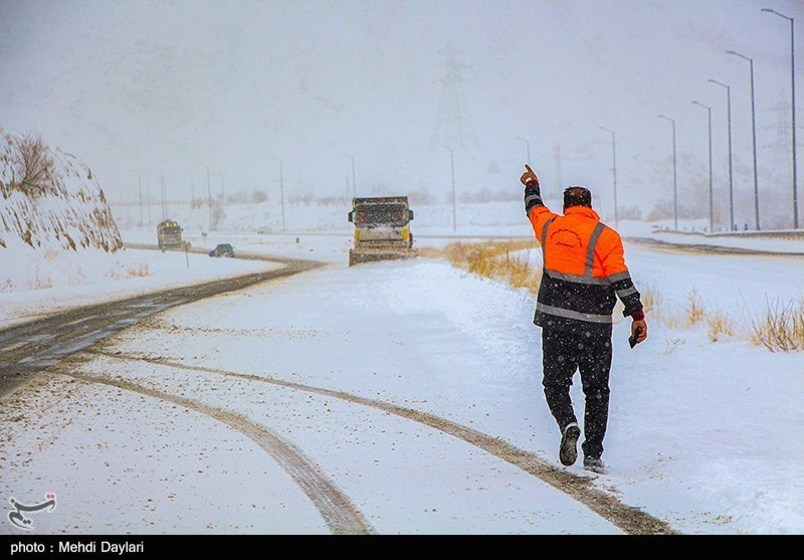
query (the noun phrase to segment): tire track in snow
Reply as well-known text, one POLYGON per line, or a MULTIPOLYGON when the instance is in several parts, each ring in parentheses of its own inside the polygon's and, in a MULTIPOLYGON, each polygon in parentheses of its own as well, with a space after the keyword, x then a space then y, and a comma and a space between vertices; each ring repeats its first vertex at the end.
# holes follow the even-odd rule
POLYGON ((207 405, 182 397, 132 383, 127 381, 69 371, 66 366, 73 365, 81 358, 77 357, 70 364, 71 359, 52 367, 49 372, 70 377, 88 383, 103 384, 176 404, 215 419, 252 440, 266 452, 286 471, 313 503, 333 534, 373 534, 372 528, 351 500, 298 449, 292 444, 272 431, 241 415, 207 405))
POLYGON ((531 453, 521 449, 506 441, 433 414, 399 406, 385 401, 363 397, 350 393, 273 378, 227 371, 221 369, 183 364, 164 359, 122 354, 109 353, 101 350, 88 350, 87 353, 124 361, 141 361, 157 365, 192 371, 198 371, 251 381, 260 382, 321 395, 381 410, 423 424, 459 439, 519 468, 571 497, 628 534, 676 534, 669 524, 639 509, 624 504, 616 498, 594 487, 589 478, 574 475, 531 453))

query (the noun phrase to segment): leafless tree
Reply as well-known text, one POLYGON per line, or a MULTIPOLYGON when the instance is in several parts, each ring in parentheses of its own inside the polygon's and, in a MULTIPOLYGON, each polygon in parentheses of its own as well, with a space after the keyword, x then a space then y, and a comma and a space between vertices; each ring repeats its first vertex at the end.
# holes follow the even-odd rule
POLYGON ((54 189, 55 173, 55 165, 50 151, 39 136, 33 133, 27 133, 15 138, 14 163, 14 181, 20 190, 32 196, 38 196, 54 189))

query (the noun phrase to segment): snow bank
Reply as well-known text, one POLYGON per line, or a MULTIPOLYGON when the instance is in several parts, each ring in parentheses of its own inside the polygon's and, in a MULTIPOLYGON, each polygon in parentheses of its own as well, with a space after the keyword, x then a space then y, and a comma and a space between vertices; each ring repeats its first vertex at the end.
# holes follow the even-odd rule
POLYGON ((282 264, 260 261, 223 258, 211 258, 205 255, 170 251, 166 252, 126 249, 116 252, 111 256, 100 250, 88 249, 80 252, 64 251, 55 255, 54 262, 33 260, 28 263, 34 278, 51 279, 53 287, 49 289, 23 290, 8 292, 0 291, 0 329, 43 316, 87 305, 132 297, 167 289, 280 268, 282 264), (53 262, 68 266, 63 268, 53 262))

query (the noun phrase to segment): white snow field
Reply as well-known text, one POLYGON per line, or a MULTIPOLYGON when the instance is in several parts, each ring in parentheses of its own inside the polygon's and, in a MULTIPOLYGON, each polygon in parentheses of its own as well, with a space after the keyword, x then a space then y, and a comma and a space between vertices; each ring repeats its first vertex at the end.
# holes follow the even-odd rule
POLYGON ((213 258, 203 255, 190 253, 124 249, 112 254, 97 250, 87 249, 78 252, 64 251, 47 258, 37 251, 21 250, 2 264, 17 267, 17 275, 28 277, 31 272, 19 270, 24 267, 38 270, 37 274, 46 281, 35 289, 22 287, 12 291, 0 291, 0 329, 68 309, 140 295, 168 288, 182 286, 276 268, 282 265, 274 263, 223 258, 213 258))
MULTIPOLYGON (((443 262, 421 259, 346 267, 344 258, 325 268, 169 310, 117 335, 86 361, 65 363, 14 393, 13 404, 2 411, 3 446, 1 493, 18 497, 56 491, 60 508, 36 518, 37 532, 269 532, 316 533, 329 531, 311 503, 260 447, 220 421, 154 395, 169 394, 256 422, 296 448, 347 496, 377 533, 607 533, 618 529, 562 493, 478 448, 419 423, 343 399, 261 381, 281 380, 367 397, 434 414, 504 440, 556 463, 559 436, 541 391, 540 330, 531 324, 534 296, 457 270, 443 262), (148 394, 71 380, 62 374, 88 375, 104 383, 131 383, 157 393, 148 394), (85 501, 98 502, 103 515, 86 511, 85 501)), ((655 321, 648 315, 650 339, 633 350, 627 348, 628 320, 615 325, 611 412, 604 457, 611 472, 593 478, 596 486, 688 533, 801 533, 804 529, 804 485, 798 475, 804 454, 804 415, 800 408, 804 371, 801 353, 772 353, 736 335, 711 343, 705 326, 655 321)), ((628 246, 626 256, 637 285, 661 293, 664 316, 681 313, 693 286, 707 308, 728 314, 737 326, 768 299, 797 297, 804 277, 804 260, 793 257, 692 255, 628 246)), ((577 378, 572 393, 580 419, 582 396, 577 378)), ((569 471, 588 476, 578 464, 569 471)))

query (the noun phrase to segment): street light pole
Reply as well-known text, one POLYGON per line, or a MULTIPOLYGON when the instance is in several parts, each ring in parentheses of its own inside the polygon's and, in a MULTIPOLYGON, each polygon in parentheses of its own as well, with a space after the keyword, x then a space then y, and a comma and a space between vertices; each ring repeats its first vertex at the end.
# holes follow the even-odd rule
POLYGON ((220 174, 221 182, 221 200, 222 206, 225 206, 225 195, 224 178, 224 174, 222 173, 220 174))
POLYGON ((141 173, 137 172, 138 177, 139 199, 139 208, 140 218, 139 225, 142 226, 143 222, 143 197, 142 188, 141 173))
POLYGON ((208 217, 209 221, 208 228, 211 232, 212 220, 212 200, 211 193, 210 172, 209 165, 203 164, 206 168, 207 181, 208 193, 208 217))
POLYGON ((712 130, 711 107, 703 104, 697 101, 692 101, 692 103, 708 110, 708 140, 709 162, 709 232, 713 234, 714 215, 713 208, 713 178, 712 143, 712 130))
POLYGON ((726 53, 731 54, 743 59, 749 61, 750 65, 751 95, 752 121, 753 153, 754 188, 755 210, 755 228, 760 231, 760 216, 759 207, 758 184, 757 156, 756 137, 755 93, 754 92, 754 70, 753 59, 731 50, 726 53))
POLYGON ((286 231, 285 218, 284 188, 283 181, 283 164, 281 158, 273 157, 271 158, 279 163, 279 169, 280 191, 281 212, 282 224, 282 231, 286 231))
POLYGON ((676 122, 675 120, 664 115, 659 115, 660 118, 670 121, 672 124, 673 159, 673 203, 674 225, 674 229, 678 232, 678 200, 677 177, 677 162, 676 139, 676 122))
POLYGON ((449 150, 450 154, 451 170, 452 193, 453 227, 453 231, 456 231, 456 226, 457 222, 456 217, 456 190, 455 181, 454 158, 454 151, 451 147, 443 146, 445 149, 449 150))
POLYGON ((797 167, 796 144, 796 105, 795 82, 795 58, 794 25, 794 18, 786 16, 772 9, 764 8, 761 11, 775 14, 789 21, 790 25, 791 51, 791 67, 792 125, 792 162, 793 184, 793 205, 794 229, 799 229, 798 212, 797 183, 797 167))
POLYGON ((148 225, 150 225, 152 221, 151 214, 150 191, 149 186, 150 182, 150 178, 148 172, 146 175, 146 203, 148 219, 148 225))
POLYGON ((162 220, 167 219, 166 212, 166 189, 164 179, 163 169, 160 167, 160 178, 161 190, 162 212, 162 220))
POLYGON ((615 132, 608 128, 600 126, 600 128, 610 133, 612 137, 612 145, 613 177, 614 205, 615 229, 618 229, 618 212, 617 189, 617 180, 616 178, 617 174, 616 157, 616 139, 615 132))
POLYGON ((708 82, 718 85, 726 89, 727 95, 728 142, 729 162, 729 202, 730 214, 729 231, 733 230, 735 225, 734 218, 733 184, 733 168, 732 145, 732 128, 731 111, 730 86, 727 85, 714 79, 709 79, 708 82))
POLYGON ((225 197, 224 178, 224 174, 220 172, 221 188, 221 203, 222 207, 225 206, 225 197))
POLYGON ((558 188, 558 192, 561 192, 562 188, 561 165, 561 148, 560 143, 554 143, 554 153, 556 161, 557 184, 558 188))
POLYGON ((528 139, 518 136, 516 138, 526 143, 527 155, 527 162, 529 166, 531 164, 531 162, 530 141, 528 139))

